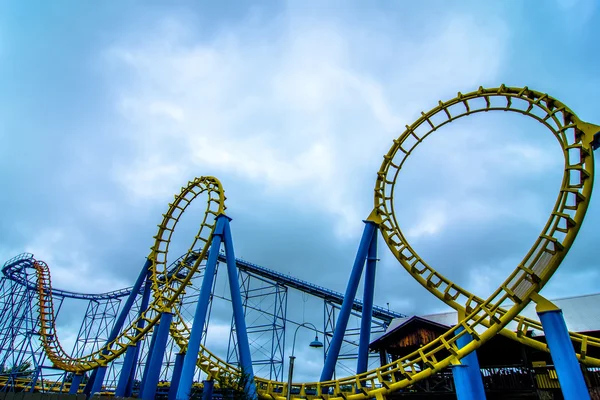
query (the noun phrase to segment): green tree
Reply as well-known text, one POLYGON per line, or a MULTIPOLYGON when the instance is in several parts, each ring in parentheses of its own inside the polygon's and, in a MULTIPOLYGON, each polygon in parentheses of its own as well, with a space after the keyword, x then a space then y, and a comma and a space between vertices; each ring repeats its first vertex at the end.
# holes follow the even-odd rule
POLYGON ((29 361, 25 361, 20 364, 9 367, 2 365, 1 374, 6 375, 16 375, 20 377, 27 377, 33 374, 34 370, 32 368, 32 363, 29 361))
POLYGON ((247 387, 250 380, 250 375, 242 371, 240 375, 226 374, 220 376, 218 380, 220 390, 224 399, 229 400, 253 400, 249 393, 246 392, 245 388, 247 387))

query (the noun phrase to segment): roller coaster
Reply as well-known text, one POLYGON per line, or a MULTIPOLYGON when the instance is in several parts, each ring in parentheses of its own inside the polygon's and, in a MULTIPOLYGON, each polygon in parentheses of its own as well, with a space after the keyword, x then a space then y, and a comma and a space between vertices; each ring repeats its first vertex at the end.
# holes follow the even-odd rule
MULTIPOLYGON (((526 88, 502 87, 482 89, 458 95, 425 113, 394 140, 376 175, 373 211, 368 215, 345 294, 336 292, 236 258, 223 187, 215 177, 198 177, 187 184, 169 205, 158 227, 153 246, 133 287, 96 295, 76 293, 52 288, 49 265, 29 254, 23 254, 3 264, 0 354, 4 365, 18 366, 28 353, 37 368, 24 374, 19 370, 3 371, 4 388, 92 394, 109 390, 116 396, 136 396, 152 400, 165 382, 168 399, 189 399, 200 374, 204 374, 204 393, 213 382, 237 382, 251 398, 282 399, 287 396, 358 400, 372 398, 382 399, 450 367, 465 398, 480 398, 477 378, 468 367, 474 351, 498 334, 557 357, 561 343, 572 343, 565 357, 585 365, 600 367, 600 359, 590 356, 590 349, 600 347, 600 339, 572 332, 560 340, 560 312, 539 294, 561 263, 576 238, 589 205, 594 178, 593 151, 600 146, 600 127, 580 120, 566 105, 546 94, 526 88), (432 133, 460 118, 493 111, 511 112, 532 118, 548 128, 560 144, 564 158, 564 173, 555 205, 540 235, 522 260, 488 298, 481 298, 446 278, 418 255, 400 228, 394 210, 394 198, 411 192, 405 187, 400 195, 396 190, 397 179, 409 156, 432 133), (378 233, 401 266, 428 291, 458 312, 461 321, 442 335, 409 355, 373 369, 369 363, 369 341, 374 328, 382 330, 401 314, 373 304, 378 233), (307 293, 337 308, 337 319, 329 312, 331 333, 319 382, 293 383, 283 382, 283 353, 286 322, 284 303, 287 287, 307 293), (257 363, 251 349, 246 313, 251 307, 247 277, 253 277, 276 287, 270 330, 269 379, 254 374, 257 363), (230 344, 226 361, 207 349, 206 334, 212 301, 215 297, 215 276, 220 263, 226 266, 232 316, 230 344), (168 260, 173 235, 187 207, 200 196, 207 201, 197 234, 191 239, 187 252, 173 261, 168 260), (57 316, 65 298, 89 303, 72 351, 67 351, 57 330, 57 316), (348 343, 348 320, 353 315, 360 318, 356 371, 345 378, 333 377, 344 343, 348 343), (518 315, 532 300, 536 303, 541 322, 518 315), (543 330, 549 339, 547 344, 529 337, 530 330, 543 330), (43 378, 45 358, 60 377, 43 378), (365 275, 363 301, 355 299, 363 271, 365 275), (505 328, 513 321, 517 329, 505 328)), ((565 393, 581 393, 571 364, 563 369, 555 364, 565 393)))

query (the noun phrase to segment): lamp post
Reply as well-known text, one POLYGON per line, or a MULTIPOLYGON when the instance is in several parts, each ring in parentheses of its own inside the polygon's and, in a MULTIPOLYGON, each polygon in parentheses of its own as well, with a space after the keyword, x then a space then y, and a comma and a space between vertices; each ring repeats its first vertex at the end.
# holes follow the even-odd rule
POLYGON ((291 389, 293 374, 294 358, 295 360, 294 353, 295 347, 296 335, 300 327, 308 327, 309 325, 314 329, 315 333, 315 338, 309 345, 310 347, 317 348, 323 348, 323 343, 319 341, 317 328, 311 323, 301 323, 296 329, 294 335, 292 350, 290 357, 288 376, 287 392, 286 397, 287 400, 290 400, 291 394, 291 389))

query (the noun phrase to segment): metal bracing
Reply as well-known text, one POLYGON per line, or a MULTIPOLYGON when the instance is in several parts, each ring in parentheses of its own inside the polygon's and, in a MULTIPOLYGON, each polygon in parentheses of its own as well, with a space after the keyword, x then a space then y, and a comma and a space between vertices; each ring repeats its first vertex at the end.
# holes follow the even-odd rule
MULTIPOLYGON (((14 272, 16 279, 9 279, 3 276, 0 280, 0 340, 0 380, 7 382, 0 390, 5 391, 29 391, 34 382, 43 383, 45 378, 61 375, 62 371, 56 371, 48 361, 40 342, 38 325, 40 316, 36 297, 29 288, 35 280, 35 275, 28 274, 26 269, 21 269, 14 272)), ((55 300, 55 315, 58 315, 65 297, 57 296, 55 300)))
MULTIPOLYGON (((352 311, 350 315, 350 320, 343 339, 341 348, 334 372, 334 376, 341 374, 344 375, 355 373, 356 364, 355 360, 357 359, 359 346, 361 314, 356 311, 352 311)), ((325 359, 330 346, 335 329, 338 314, 341 306, 326 300, 324 302, 324 341, 323 354, 325 359)), ((371 322, 371 337, 373 338, 385 332, 388 325, 387 321, 383 321, 377 318, 373 318, 371 322)), ((370 353, 368 356, 368 364, 371 369, 380 364, 380 357, 379 353, 370 353)))
MULTIPOLYGON (((247 323, 247 328, 252 354, 252 360, 256 374, 275 380, 283 379, 283 375, 287 302, 287 287, 253 273, 239 270, 238 274, 244 310, 247 323)), ((238 356, 235 324, 232 317, 227 354, 227 362, 237 364, 238 356)))
MULTIPOLYGON (((266 268, 242 259, 237 259, 236 262, 239 270, 253 273, 264 278, 280 284, 289 288, 298 290, 304 293, 341 305, 344 299, 344 294, 300 279, 266 268)), ((393 319, 407 317, 407 315, 374 304, 373 309, 373 317, 389 322, 393 319)), ((356 311, 362 311, 363 304, 361 300, 355 299, 352 305, 352 309, 356 311)), ((220 253, 219 258, 220 262, 225 260, 225 256, 220 253)))
POLYGON ((121 303, 121 298, 110 298, 101 300, 89 300, 86 311, 83 318, 72 353, 72 355, 78 357, 91 351, 95 351, 101 347, 106 341, 115 322, 121 303))
MULTIPOLYGON (((321 298, 326 293, 331 306, 329 312, 335 315, 336 305, 340 299, 327 290, 307 283, 308 287, 303 287, 299 281, 284 275, 273 281, 271 271, 262 276, 263 268, 254 266, 239 269, 238 274, 243 302, 254 365, 260 375, 277 380, 283 378, 286 324, 295 322, 287 320, 287 301, 288 287, 280 282, 294 282, 294 288, 321 298)), ((33 364, 42 366, 29 375, 28 384, 19 386, 17 381, 3 385, 3 389, 29 390, 33 381, 37 382, 37 389, 53 391, 68 391, 73 375, 52 368, 43 351, 36 330, 39 320, 33 270, 10 267, 11 278, 5 277, 0 280, 0 324, 11 328, 0 332, 0 349, 22 348, 12 355, 13 360, 4 360, 8 364, 17 363, 21 360, 31 359, 33 364), (17 331, 24 329, 28 326, 29 336, 18 335, 17 331)), ((76 294, 68 299, 85 304, 85 310, 72 349, 72 356, 98 350, 107 339, 122 306, 122 299, 130 294, 131 288, 106 294, 92 295, 76 294)), ((203 265, 177 303, 177 308, 185 320, 190 320, 199 295, 199 287, 204 271, 203 265)), ((159 382, 170 382, 179 348, 173 339, 169 337, 159 375, 159 382)), ((122 356, 108 365, 101 389, 110 392, 115 390, 120 374, 123 361, 122 356)), ((133 384, 134 394, 138 393, 148 353, 149 340, 142 340, 133 384)), ((52 290, 56 319, 64 300, 63 294, 71 295, 72 291, 52 290)), ((140 311, 141 296, 137 296, 125 321, 126 325, 132 323, 140 311)), ((236 346, 237 341, 233 338, 227 355, 237 358, 237 354, 231 346, 236 346)), ((203 380, 203 372, 197 370, 194 377, 195 383, 203 380)), ((352 357, 352 350, 346 351, 344 346, 341 359, 352 357)), ((353 318, 358 318, 359 302, 355 302, 353 318)), ((210 300, 215 296, 216 279, 212 288, 210 300)), ((206 343, 208 325, 204 329, 203 342, 206 343)), ((250 264, 237 259, 237 266, 250 264)), ((213 303, 209 301, 209 316, 213 303)), ((335 327, 332 319, 331 330, 335 327)))

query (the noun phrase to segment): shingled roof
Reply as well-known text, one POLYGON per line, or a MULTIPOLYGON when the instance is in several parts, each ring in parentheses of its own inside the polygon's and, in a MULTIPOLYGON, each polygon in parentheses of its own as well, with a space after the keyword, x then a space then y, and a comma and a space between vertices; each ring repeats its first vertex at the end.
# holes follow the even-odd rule
MULTIPOLYGON (((575 332, 589 332, 600 331, 600 293, 586 295, 569 297, 552 300, 553 303, 562 309, 566 324, 569 330, 575 332)), ((458 322, 457 311, 446 312, 426 315, 417 318, 423 319, 442 326, 453 326, 458 322)), ((373 343, 383 338, 402 326, 415 317, 396 318, 392 321, 384 334, 373 340, 373 343)), ((535 304, 530 303, 521 314, 532 319, 539 320, 535 311, 535 304)), ((516 330, 516 324, 509 324, 506 328, 516 330)), ((533 333, 537 336, 544 336, 543 331, 537 331, 533 333)))

